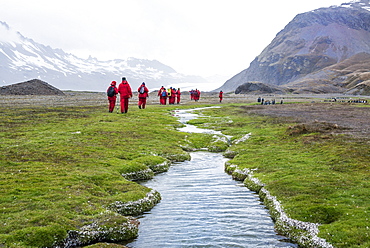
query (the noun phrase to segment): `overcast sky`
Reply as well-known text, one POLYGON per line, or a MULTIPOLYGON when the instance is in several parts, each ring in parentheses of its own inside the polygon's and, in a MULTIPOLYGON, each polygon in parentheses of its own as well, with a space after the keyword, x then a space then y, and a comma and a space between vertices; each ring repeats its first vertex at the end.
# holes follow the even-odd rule
POLYGON ((305 1, 289 0, 184 0, 107 0, 101 1, 77 0, 0 0, 0 21, 6 22, 10 27, 36 42, 56 48, 60 48, 79 57, 86 58, 90 55, 100 60, 117 59, 124 59, 131 57, 146 59, 155 59, 173 68, 180 73, 204 76, 209 76, 217 74, 230 77, 247 68, 250 63, 297 14, 332 5, 339 5, 350 0, 309 0, 305 1))

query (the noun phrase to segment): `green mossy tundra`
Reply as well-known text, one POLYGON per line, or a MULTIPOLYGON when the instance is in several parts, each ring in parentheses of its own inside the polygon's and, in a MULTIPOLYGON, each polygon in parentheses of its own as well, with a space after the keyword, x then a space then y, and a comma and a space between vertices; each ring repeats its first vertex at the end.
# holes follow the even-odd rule
MULTIPOLYGON (((261 184, 255 190, 265 189, 277 198, 290 218, 305 222, 320 223, 318 237, 323 238, 336 247, 370 247, 369 228, 369 147, 343 136, 329 136, 318 133, 290 134, 288 128, 295 124, 271 117, 251 116, 244 113, 239 105, 224 104, 222 109, 210 109, 202 111, 210 117, 193 120, 194 124, 218 130, 233 137, 231 145, 212 135, 194 135, 175 131, 181 124, 169 114, 175 106, 152 106, 144 111, 133 108, 127 115, 108 114, 101 107, 15 108, 0 108, 0 165, 1 169, 0 192, 0 247, 50 247, 73 241, 83 245, 107 239, 111 242, 133 238, 137 235, 137 224, 134 219, 117 213, 127 214, 122 206, 136 206, 143 198, 154 204, 161 199, 158 193, 137 184, 134 180, 151 178, 157 173, 167 170, 171 163, 189 159, 187 152, 205 147, 212 151, 225 151, 225 156, 232 158, 226 168, 236 177, 245 176, 246 171, 251 171, 261 184), (240 142, 236 141, 250 133, 249 139, 240 142), (90 230, 96 234, 86 237, 90 230)), ((190 106, 176 106, 178 109, 190 106)))

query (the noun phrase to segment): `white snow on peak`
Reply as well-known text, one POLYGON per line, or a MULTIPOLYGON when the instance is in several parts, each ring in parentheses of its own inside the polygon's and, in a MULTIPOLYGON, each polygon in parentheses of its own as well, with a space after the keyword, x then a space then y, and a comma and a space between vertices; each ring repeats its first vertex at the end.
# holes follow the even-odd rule
POLYGON ((368 1, 360 0, 353 0, 349 2, 343 3, 340 5, 338 6, 346 8, 351 8, 356 7, 354 6, 361 7, 363 9, 370 11, 370 6, 368 1))

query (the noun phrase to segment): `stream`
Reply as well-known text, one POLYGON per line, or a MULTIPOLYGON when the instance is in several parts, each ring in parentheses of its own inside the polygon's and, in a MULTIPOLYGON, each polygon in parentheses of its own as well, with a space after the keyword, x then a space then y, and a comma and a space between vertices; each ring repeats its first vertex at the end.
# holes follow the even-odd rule
MULTIPOLYGON (((274 225, 267 209, 261 202, 258 195, 247 188, 241 182, 233 180, 231 176, 224 172, 224 164, 228 159, 224 158, 221 153, 212 153, 204 151, 191 152, 191 160, 174 164, 167 172, 157 175, 151 180, 140 183, 145 186, 156 190, 161 193, 162 201, 151 210, 140 217, 139 237, 125 246, 132 248, 161 247, 223 247, 299 247, 295 244, 291 243, 284 237, 277 234, 274 229, 274 225)), ((191 110, 181 110, 176 113, 182 123, 197 117, 191 110)), ((197 133, 201 132, 220 133, 212 130, 199 129, 194 126, 186 124, 180 131, 197 133)))

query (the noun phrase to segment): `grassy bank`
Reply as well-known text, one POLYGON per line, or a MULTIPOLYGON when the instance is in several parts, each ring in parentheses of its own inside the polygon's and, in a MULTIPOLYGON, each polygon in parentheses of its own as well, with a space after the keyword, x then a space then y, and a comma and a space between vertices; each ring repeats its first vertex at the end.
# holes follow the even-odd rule
POLYGON ((42 107, 0 108, 0 179, 0 247, 48 247, 65 238, 68 230, 76 230, 98 222, 106 228, 122 225, 132 220, 107 210, 114 201, 123 203, 143 199, 151 190, 125 179, 122 174, 145 170, 155 165, 169 161, 182 161, 189 158, 188 154, 181 149, 179 145, 185 138, 185 134, 176 131, 175 127, 180 125, 170 112, 174 107, 154 106, 144 110, 137 109, 132 106, 128 115, 107 113, 106 107, 96 107, 83 106, 79 107, 58 107, 50 108, 42 107))
MULTIPOLYGON (((156 165, 174 161, 182 161, 190 158, 185 151, 207 147, 213 151, 221 151, 227 148, 224 142, 220 142, 211 135, 193 135, 179 132, 174 129, 180 125, 170 112, 176 108, 187 108, 200 107, 196 105, 165 106, 151 105, 143 111, 132 105, 127 115, 107 113, 106 106, 54 107, 0 107, 0 247, 49 247, 67 236, 68 230, 78 230, 95 222, 107 229, 129 223, 133 220, 115 213, 117 206, 111 207, 116 202, 125 203, 145 198, 151 190, 127 179, 123 175, 132 175, 137 172, 152 171, 144 177, 156 174, 156 165)), ((369 141, 357 140, 341 135, 333 135, 318 127, 309 131, 285 118, 276 118, 248 114, 240 104, 225 104, 221 109, 215 108, 201 111, 212 117, 196 119, 191 123, 221 131, 238 139, 250 132, 250 139, 231 146, 228 153, 236 155, 230 162, 241 168, 255 169, 254 176, 259 178, 270 192, 282 203, 287 214, 292 218, 304 221, 321 223, 319 236, 324 238, 337 247, 369 247, 369 192, 369 141)))
POLYGON ((292 123, 286 118, 276 118, 247 114, 240 105, 229 106, 218 109, 210 109, 203 112, 215 118, 197 119, 194 123, 219 130, 228 135, 233 135, 235 140, 248 133, 252 134, 247 141, 236 144, 231 147, 229 153, 237 155, 229 162, 236 165, 241 169, 256 169, 253 175, 266 185, 265 188, 281 202, 287 214, 293 219, 321 224, 319 236, 325 239, 336 247, 370 247, 370 206, 370 180, 369 164, 370 158, 369 141, 358 140, 342 135, 333 135, 327 132, 328 127, 318 125, 308 131, 300 124, 292 123))

